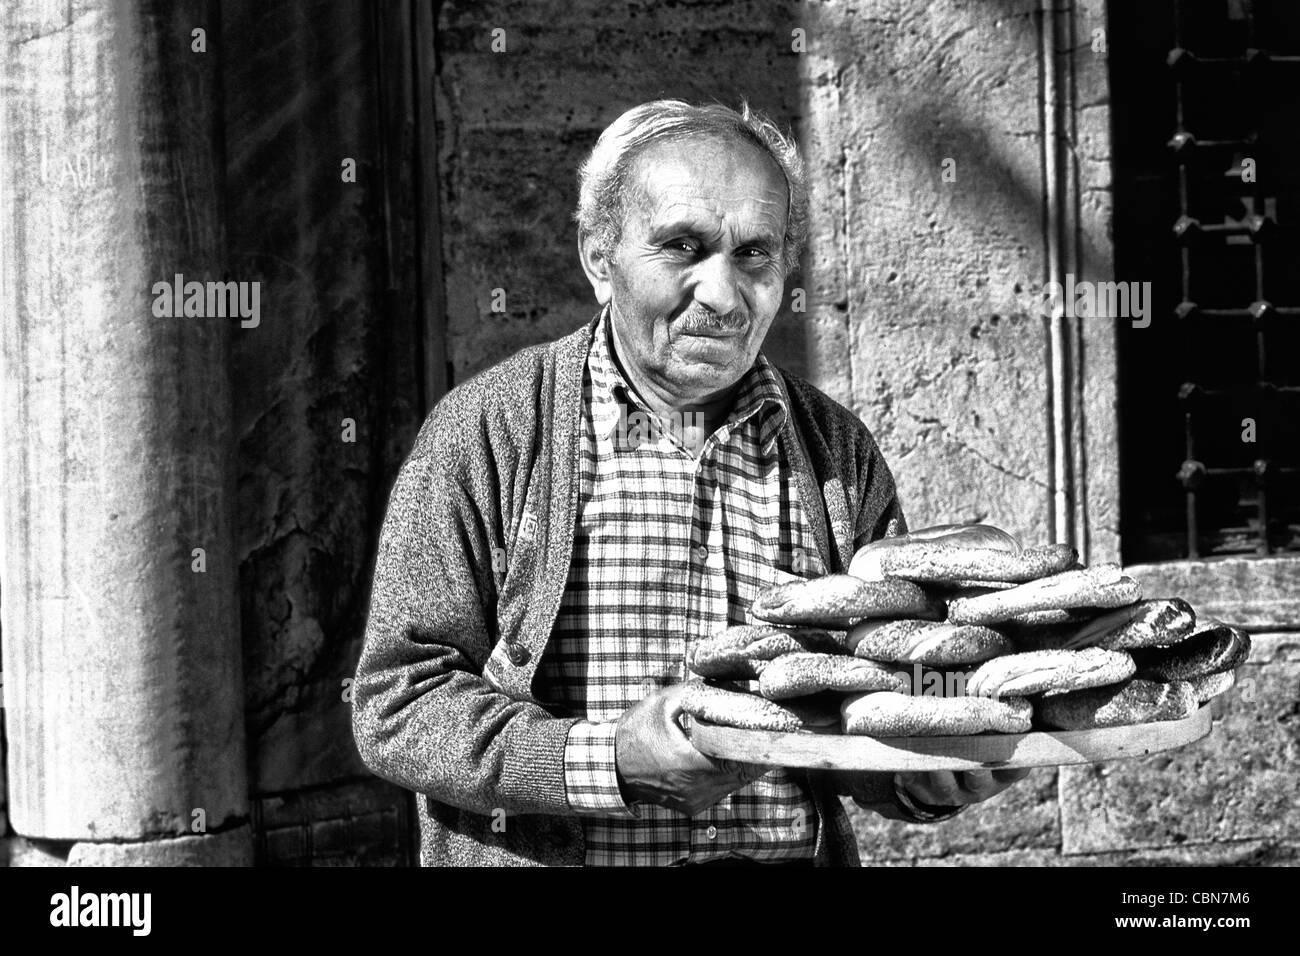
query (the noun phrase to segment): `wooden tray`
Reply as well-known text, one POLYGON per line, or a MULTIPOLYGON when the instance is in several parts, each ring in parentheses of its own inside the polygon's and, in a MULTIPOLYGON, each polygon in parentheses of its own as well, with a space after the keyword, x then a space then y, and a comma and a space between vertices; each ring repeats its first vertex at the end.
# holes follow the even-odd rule
POLYGON ((1187 719, 1090 730, 932 737, 880 738, 813 731, 787 733, 743 730, 691 720, 686 728, 693 744, 699 751, 712 756, 765 765, 829 769, 883 771, 951 771, 1052 766, 1129 759, 1186 745, 1208 736, 1212 727, 1211 706, 1207 703, 1187 719))

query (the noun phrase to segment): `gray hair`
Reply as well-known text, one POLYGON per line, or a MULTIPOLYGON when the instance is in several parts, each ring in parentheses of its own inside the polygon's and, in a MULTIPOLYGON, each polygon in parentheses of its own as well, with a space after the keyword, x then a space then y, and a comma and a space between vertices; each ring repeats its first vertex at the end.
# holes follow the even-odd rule
POLYGON ((582 232, 594 236, 600 249, 609 256, 619 241, 633 187, 628 175, 637 156, 654 142, 704 135, 750 143, 762 149, 782 169, 788 189, 787 221, 784 242, 784 263, 787 274, 795 270, 806 239, 808 226, 807 198, 804 168, 795 141, 766 116, 742 101, 740 113, 722 104, 695 106, 680 100, 658 100, 642 104, 623 113, 604 130, 578 172, 579 202, 573 217, 582 232))

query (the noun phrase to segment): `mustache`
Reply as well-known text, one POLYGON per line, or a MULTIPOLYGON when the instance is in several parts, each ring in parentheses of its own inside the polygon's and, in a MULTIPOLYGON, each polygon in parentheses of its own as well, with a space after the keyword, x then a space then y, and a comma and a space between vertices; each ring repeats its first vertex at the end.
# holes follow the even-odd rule
POLYGON ((749 316, 744 310, 736 309, 724 314, 705 309, 693 309, 682 314, 678 319, 679 329, 688 332, 735 332, 746 328, 749 323, 749 316))

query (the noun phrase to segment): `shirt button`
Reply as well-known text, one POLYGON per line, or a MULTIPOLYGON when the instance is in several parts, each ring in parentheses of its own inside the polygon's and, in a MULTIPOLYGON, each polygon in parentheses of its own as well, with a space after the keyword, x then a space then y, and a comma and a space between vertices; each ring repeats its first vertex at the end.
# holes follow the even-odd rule
POLYGON ((716 839, 718 832, 716 825, 710 825, 706 830, 706 837, 710 840, 716 839))
POLYGON ((708 554, 708 550, 706 546, 701 545, 694 548, 694 556, 699 562, 703 563, 707 560, 708 554))
POLYGON ((531 654, 527 648, 521 644, 513 642, 508 642, 506 646, 506 653, 509 660, 516 666, 524 666, 531 658, 531 654))

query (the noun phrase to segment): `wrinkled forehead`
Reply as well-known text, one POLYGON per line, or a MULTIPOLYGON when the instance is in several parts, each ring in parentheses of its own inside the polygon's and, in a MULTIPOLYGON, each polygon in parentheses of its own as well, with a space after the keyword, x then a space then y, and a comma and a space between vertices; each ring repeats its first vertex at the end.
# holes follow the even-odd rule
POLYGON ((705 223, 760 227, 780 233, 784 230, 788 204, 788 189, 784 175, 776 161, 757 145, 737 140, 712 137, 696 137, 655 142, 637 157, 630 171, 629 218, 652 224, 667 219, 701 219, 705 223))

